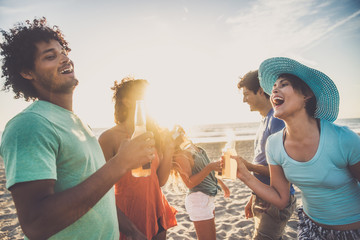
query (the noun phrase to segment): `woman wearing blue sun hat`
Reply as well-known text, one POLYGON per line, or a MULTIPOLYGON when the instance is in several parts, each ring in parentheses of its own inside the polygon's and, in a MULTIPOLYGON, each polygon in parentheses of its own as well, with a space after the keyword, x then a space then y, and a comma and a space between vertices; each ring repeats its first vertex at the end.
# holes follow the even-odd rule
POLYGON ((251 188, 258 196, 282 209, 288 204, 290 183, 296 185, 301 191, 303 206, 299 208, 298 239, 360 239, 360 137, 348 128, 332 123, 337 119, 339 108, 339 93, 333 81, 323 73, 315 69, 310 68, 292 59, 280 57, 268 59, 261 63, 259 70, 260 86, 271 96, 271 100, 274 110, 274 116, 285 121, 285 128, 269 137, 266 146, 266 152, 270 167, 271 181, 271 186, 263 184, 254 177, 239 160, 238 163, 238 178, 251 188))

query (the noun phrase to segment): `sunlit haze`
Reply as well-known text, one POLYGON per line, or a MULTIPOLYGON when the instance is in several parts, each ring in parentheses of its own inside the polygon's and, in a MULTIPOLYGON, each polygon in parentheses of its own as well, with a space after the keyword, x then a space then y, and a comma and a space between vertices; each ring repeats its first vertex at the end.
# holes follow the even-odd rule
MULTIPOLYGON (((0 28, 7 30, 17 22, 44 16, 48 19, 49 24, 59 26, 72 49, 69 57, 75 62, 75 73, 80 82, 74 94, 74 112, 92 127, 109 127, 113 125, 113 109, 111 85, 129 75, 149 80, 150 86, 147 102, 148 110, 159 123, 169 127, 177 123, 185 126, 208 123, 227 123, 260 121, 259 113, 249 111, 249 107, 242 102, 242 95, 237 88, 239 77, 251 70, 255 70, 263 60, 269 57, 282 56, 289 57, 322 71, 332 78, 339 89, 341 101, 339 118, 360 117, 360 108, 356 106, 360 101, 360 66, 360 1, 354 0, 331 1, 301 0, 292 0, 282 1, 268 0, 180 1, 92 1, 78 0, 46 1, 0 0, 0 28)), ((6 122, 28 105, 23 99, 15 100, 12 92, 0 92, 0 130, 4 129, 6 122)))

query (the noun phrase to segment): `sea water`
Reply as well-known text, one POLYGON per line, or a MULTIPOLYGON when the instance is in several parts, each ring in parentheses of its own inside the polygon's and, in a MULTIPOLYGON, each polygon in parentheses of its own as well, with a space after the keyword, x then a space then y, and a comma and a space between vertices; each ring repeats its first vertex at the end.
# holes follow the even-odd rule
MULTIPOLYGON (((228 142, 228 133, 231 132, 234 134, 234 140, 238 141, 241 140, 254 140, 259 124, 259 122, 250 122, 248 123, 236 123, 216 124, 212 124, 200 125, 194 126, 185 130, 188 136, 194 143, 221 142, 228 142)), ((350 129, 360 135, 360 118, 349 118, 347 119, 339 119, 335 121, 335 124, 343 126, 348 126, 350 129)), ((97 138, 108 128, 93 128, 94 133, 97 138)), ((1 139, 2 131, 0 131, 0 141, 1 139)))
MULTIPOLYGON (((259 122, 250 122, 248 123, 243 123, 221 124, 205 125, 197 126, 192 128, 192 132, 187 131, 189 137, 194 143, 221 142, 226 142, 229 140, 228 133, 230 130, 235 136, 235 141, 246 140, 254 140, 259 126, 259 122)), ((360 118, 351 118, 349 119, 339 119, 334 122, 335 124, 349 127, 353 131, 358 134, 360 134, 360 118)))
MULTIPOLYGON (((229 139, 228 135, 230 131, 234 136, 234 140, 238 141, 245 140, 254 140, 260 122, 249 122, 247 123, 235 123, 215 124, 197 125, 190 128, 186 129, 186 133, 191 140, 195 143, 227 142, 229 139)), ((335 124, 349 127, 350 129, 360 135, 360 118, 349 118, 347 119, 339 119, 335 121, 335 124)), ((102 132, 106 130, 106 128, 94 128, 93 131, 98 138, 102 132)))

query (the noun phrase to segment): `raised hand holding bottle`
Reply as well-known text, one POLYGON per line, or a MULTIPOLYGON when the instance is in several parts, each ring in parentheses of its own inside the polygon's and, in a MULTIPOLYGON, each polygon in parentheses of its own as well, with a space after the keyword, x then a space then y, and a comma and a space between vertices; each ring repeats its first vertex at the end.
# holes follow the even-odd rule
MULTIPOLYGON (((134 131, 132 137, 131 136, 132 139, 146 132, 146 121, 145 104, 143 100, 137 100, 136 103, 135 116, 134 123, 134 131)), ((143 177, 150 176, 151 174, 151 162, 148 163, 138 168, 132 170, 132 175, 135 177, 143 177)))

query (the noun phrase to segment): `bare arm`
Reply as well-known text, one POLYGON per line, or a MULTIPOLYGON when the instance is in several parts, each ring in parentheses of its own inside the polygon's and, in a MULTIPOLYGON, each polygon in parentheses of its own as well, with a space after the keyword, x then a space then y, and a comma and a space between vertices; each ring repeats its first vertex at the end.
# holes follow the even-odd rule
POLYGON ((160 159, 160 163, 158 168, 157 171, 158 178, 160 187, 164 186, 168 180, 172 165, 172 159, 174 152, 174 150, 175 146, 174 141, 171 136, 169 131, 164 131, 162 135, 163 137, 164 135, 162 142, 164 143, 162 149, 163 149, 163 153, 161 158, 160 159))
POLYGON ((205 166, 199 173, 192 175, 190 160, 191 159, 189 159, 183 155, 184 156, 179 155, 181 156, 176 156, 175 160, 179 165, 182 170, 182 172, 180 172, 180 176, 181 176, 186 186, 190 189, 196 186, 202 182, 200 181, 203 181, 207 175, 209 175, 211 171, 220 171, 221 169, 221 161, 218 161, 212 162, 205 166))
POLYGON ((349 166, 349 169, 353 177, 359 181, 360 181, 360 162, 357 163, 351 166, 349 166))
POLYGON ((218 182, 220 186, 224 192, 224 197, 227 198, 230 196, 230 191, 229 189, 221 179, 218 179, 218 182))
POLYGON ((125 172, 148 162, 151 155, 154 151, 153 147, 154 143, 151 133, 147 133, 131 141, 126 142, 121 145, 116 155, 112 158, 102 167, 84 181, 77 185, 64 191, 55 193, 54 190, 55 180, 39 180, 14 184, 10 189, 17 211, 20 224, 26 236, 32 239, 46 239, 75 222, 88 211, 106 194, 125 172), (150 138, 152 140, 145 140, 150 138))
POLYGON ((244 212, 245 210, 245 215, 246 219, 254 217, 253 216, 253 214, 251 209, 253 198, 253 196, 252 193, 248 201, 249 202, 245 205, 244 212))
POLYGON ((254 172, 261 175, 270 177, 270 173, 269 168, 268 166, 264 166, 260 164, 254 164, 244 159, 240 156, 239 157, 239 158, 244 164, 249 171, 254 172))
POLYGON ((122 141, 126 139, 126 135, 125 134, 121 135, 115 131, 110 129, 101 134, 98 140, 99 143, 101 147, 106 161, 107 161, 117 154, 117 149, 118 149, 122 141))
POLYGON ((285 208, 288 205, 290 184, 285 177, 282 167, 277 165, 270 165, 270 182, 271 180, 270 186, 265 184, 261 182, 255 177, 251 174, 245 166, 238 158, 234 158, 238 163, 238 169, 237 174, 238 178, 242 181, 259 196, 259 197, 281 209, 285 208))

